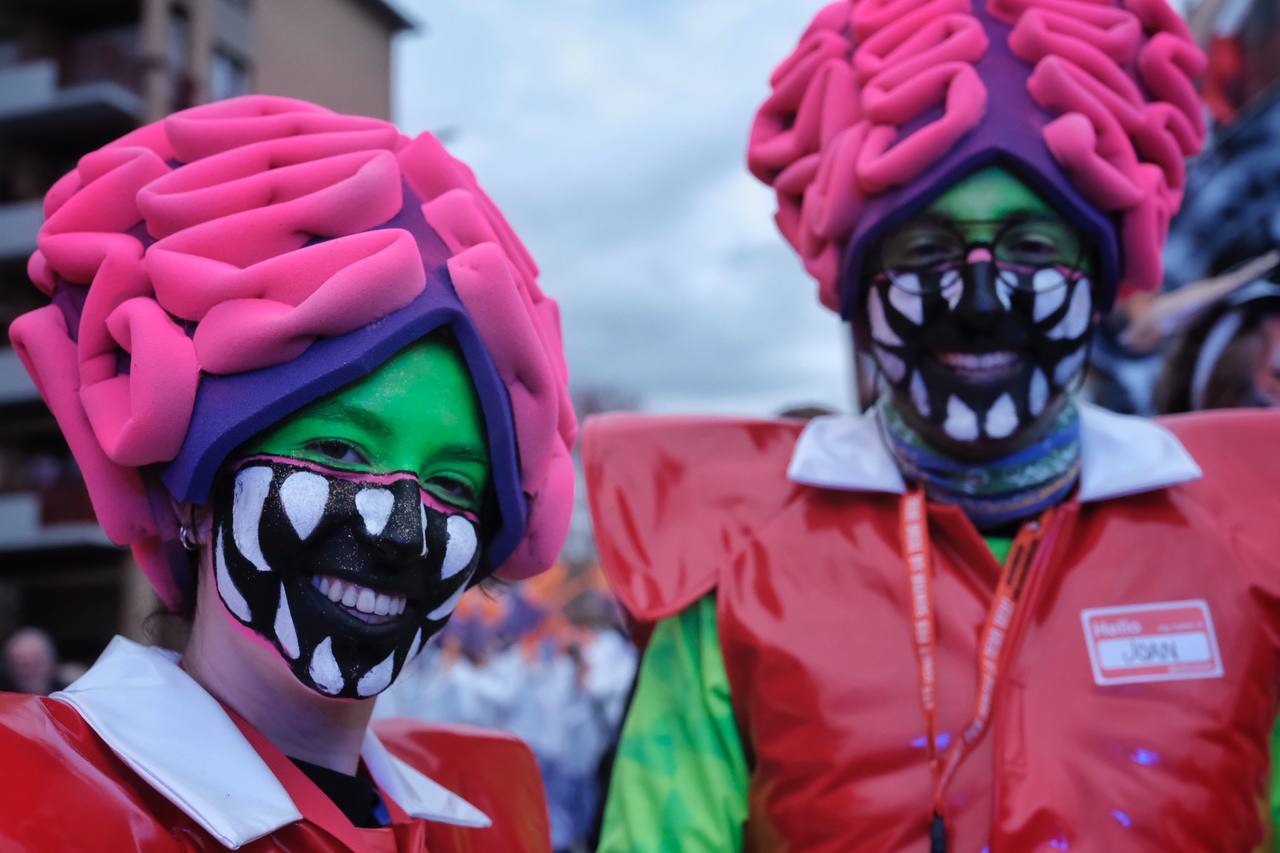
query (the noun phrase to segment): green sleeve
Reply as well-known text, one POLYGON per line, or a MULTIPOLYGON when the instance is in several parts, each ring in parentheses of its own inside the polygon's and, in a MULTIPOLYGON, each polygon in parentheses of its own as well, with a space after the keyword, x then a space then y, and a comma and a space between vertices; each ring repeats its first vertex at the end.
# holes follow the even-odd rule
POLYGON ((1280 719, 1278 719, 1274 728, 1271 740, 1271 773, 1270 806, 1272 850, 1280 850, 1280 719))
POLYGON ((711 594, 656 626, 641 665, 636 691, 621 735, 606 806, 599 853, 646 853, 650 851, 740 851, 742 846, 742 829, 746 819, 749 775, 733 711, 728 680, 718 638, 715 595, 711 594))

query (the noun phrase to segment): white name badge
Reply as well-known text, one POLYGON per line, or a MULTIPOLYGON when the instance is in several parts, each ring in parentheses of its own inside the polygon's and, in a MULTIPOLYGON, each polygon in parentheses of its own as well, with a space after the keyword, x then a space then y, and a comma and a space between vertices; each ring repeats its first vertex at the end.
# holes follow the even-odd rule
POLYGON ((1217 678, 1223 675, 1222 661, 1208 605, 1204 600, 1181 601, 1093 608, 1082 610, 1081 617, 1095 683, 1101 686, 1146 682, 1217 678))

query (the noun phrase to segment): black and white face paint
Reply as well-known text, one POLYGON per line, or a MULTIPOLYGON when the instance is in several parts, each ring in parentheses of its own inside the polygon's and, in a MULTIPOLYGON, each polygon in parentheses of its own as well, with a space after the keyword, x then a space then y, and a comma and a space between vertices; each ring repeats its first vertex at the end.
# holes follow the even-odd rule
POLYGON ((273 644, 302 683, 329 697, 370 698, 389 686, 404 666, 446 622, 477 569, 479 553, 476 518, 440 502, 423 490, 417 477, 409 473, 371 475, 333 469, 307 461, 271 456, 257 456, 242 460, 220 486, 215 500, 214 555, 216 586, 227 611, 241 624, 273 644))
POLYGON ((1078 270, 1060 265, 1038 267, 998 262, 987 249, 975 248, 961 261, 903 273, 880 272, 868 282, 866 312, 875 360, 900 406, 908 406, 921 422, 933 424, 941 436, 953 443, 1002 442, 1021 432, 1052 408, 1050 404, 1076 381, 1084 369, 1093 313, 1091 282, 1078 270))

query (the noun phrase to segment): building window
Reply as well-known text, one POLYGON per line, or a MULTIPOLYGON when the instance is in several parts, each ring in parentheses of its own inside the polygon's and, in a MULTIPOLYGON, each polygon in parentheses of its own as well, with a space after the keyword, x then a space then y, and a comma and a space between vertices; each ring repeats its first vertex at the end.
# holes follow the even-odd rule
POLYGON ((210 76, 210 96, 212 100, 219 100, 249 93, 249 73, 243 62, 219 49, 213 53, 210 76))

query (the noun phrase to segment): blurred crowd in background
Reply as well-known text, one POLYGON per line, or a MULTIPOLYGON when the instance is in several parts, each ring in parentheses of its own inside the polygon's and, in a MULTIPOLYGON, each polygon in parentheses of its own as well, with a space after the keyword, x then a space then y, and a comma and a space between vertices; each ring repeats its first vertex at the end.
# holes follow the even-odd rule
MULTIPOLYGON (((1183 210, 1172 224, 1164 292, 1120 305, 1097 339, 1086 395, 1117 411, 1150 415, 1226 407, 1280 405, 1280 4, 1272 0, 1183 0, 1175 2, 1211 58, 1201 91, 1213 130, 1208 150, 1191 165, 1183 210)), ((637 655, 595 559, 582 500, 562 565, 524 585, 492 585, 466 596, 440 640, 379 700, 377 714, 508 729, 526 740, 536 753, 547 783, 555 844, 559 850, 587 850, 593 838, 613 746, 637 668, 637 655)), ((0 606, 3 646, 0 689, 48 693, 73 680, 119 626, 114 614, 98 622, 73 616, 79 599, 85 613, 129 608, 120 554, 76 525, 88 524, 88 503, 71 459, 30 393, 10 389, 13 360, 0 352, 0 606), (39 496, 37 511, 21 501, 29 493, 39 496)), ((22 152, 40 143, 42 131, 12 119, 22 97, 5 68, 31 69, 31 43, 59 43, 48 22, 33 42, 28 29, 41 19, 34 5, 19 1, 0 21, 0 154, 9 157, 0 172, 0 226, 14 227, 14 212, 33 202, 58 169, 45 162, 38 180, 24 178, 22 152)), ((201 74, 184 76, 175 91, 194 102, 251 87, 245 56, 219 71, 216 54, 201 74)), ((17 248, 8 257, 0 246, 4 324, 30 305, 17 248)), ((578 399, 583 415, 633 402, 597 388, 578 399)), ((408 25, 389 4, 371 4, 384 10, 387 38, 408 25)), ((210 3, 248 10, 249 4, 225 0, 195 0, 173 6, 197 11, 210 3)), ((140 4, 107 3, 120 14, 106 24, 119 29, 140 4)), ((820 410, 797 400, 789 416, 808 417, 820 410)), ((175 103, 163 100, 146 108, 165 112, 175 103)), ((82 139, 84 151, 98 143, 91 133, 82 139)), ((166 62, 175 60, 172 29, 166 62)), ((119 131, 108 121, 98 135, 119 131)), ((295 93, 324 102, 323 93, 295 93)))

